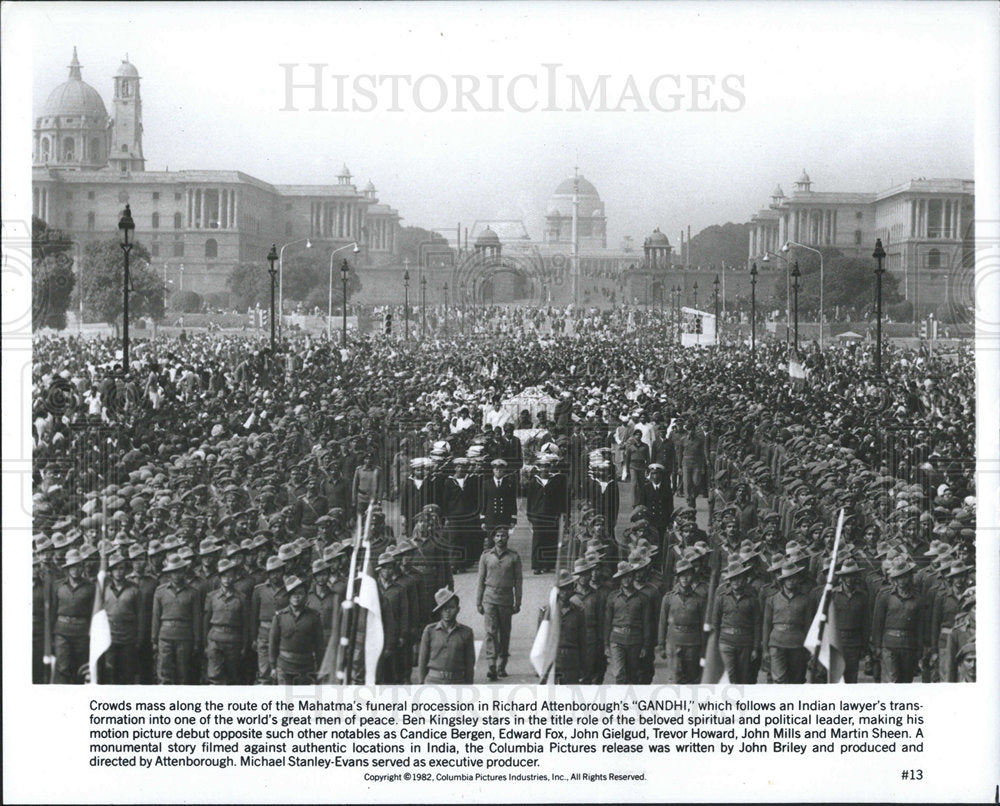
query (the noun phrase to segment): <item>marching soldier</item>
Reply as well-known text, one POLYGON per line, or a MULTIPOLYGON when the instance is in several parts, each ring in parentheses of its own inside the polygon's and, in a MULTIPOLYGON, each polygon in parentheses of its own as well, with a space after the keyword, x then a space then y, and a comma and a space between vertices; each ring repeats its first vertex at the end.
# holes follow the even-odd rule
MULTIPOLYGON (((557 590, 557 606, 559 610, 559 637, 555 662, 555 684, 577 684, 581 682, 584 655, 587 647, 587 636, 585 620, 582 609, 574 600, 574 589, 576 585, 576 576, 567 570, 561 569, 555 583, 557 590)), ((545 605, 540 611, 539 624, 549 616, 549 606, 545 605)))
POLYGON ((139 591, 140 608, 138 636, 138 668, 139 684, 152 685, 156 679, 154 644, 151 638, 151 633, 153 598, 157 589, 162 582, 161 576, 162 562, 165 555, 165 550, 160 540, 152 538, 148 543, 146 568, 136 581, 139 591))
POLYGON ((202 635, 202 602, 196 589, 188 583, 186 576, 189 562, 176 553, 167 556, 162 570, 168 581, 157 589, 153 601, 151 635, 156 654, 158 682, 162 685, 189 685, 195 683, 193 658, 201 651, 202 635))
POLYGON ((559 532, 559 520, 562 515, 569 515, 569 497, 566 477, 562 474, 552 474, 551 469, 555 459, 551 454, 543 454, 537 459, 538 473, 527 483, 527 516, 532 526, 532 545, 531 564, 535 575, 554 570, 559 532))
POLYGON ((272 618, 269 640, 270 677, 280 685, 298 685, 312 683, 315 679, 315 674, 322 661, 325 649, 319 614, 305 605, 307 584, 295 575, 284 578, 284 590, 287 596, 287 606, 277 610, 272 618))
POLYGON ((418 661, 418 678, 421 684, 472 684, 474 680, 475 654, 474 637, 472 629, 456 622, 459 609, 459 598, 451 589, 443 588, 435 593, 435 606, 432 611, 440 616, 440 620, 426 626, 422 632, 418 661))
POLYGON ((690 558, 684 557, 675 565, 675 587, 662 598, 659 622, 659 644, 661 657, 670 659, 670 666, 674 682, 678 684, 698 684, 701 679, 701 659, 704 648, 704 626, 708 601, 705 593, 694 588, 695 568, 690 558))
POLYGON ((446 520, 449 549, 453 552, 453 561, 456 568, 463 569, 470 567, 478 556, 481 533, 479 529, 479 509, 481 495, 477 478, 469 476, 469 460, 465 457, 456 457, 453 462, 454 470, 453 474, 444 479, 442 485, 442 514, 446 520))
POLYGON ((332 632, 334 619, 340 616, 339 611, 334 609, 338 605, 330 584, 331 572, 330 562, 321 556, 312 562, 312 584, 306 599, 306 606, 315 611, 319 614, 323 633, 323 644, 327 647, 332 632))
POLYGON ((589 558, 585 557, 577 560, 574 565, 573 575, 576 581, 576 585, 573 595, 573 602, 580 608, 584 618, 585 640, 581 655, 581 683, 596 685, 603 683, 607 662, 605 647, 603 621, 606 603, 606 593, 594 582, 594 573, 599 563, 596 557, 589 558))
POLYGON ((138 667, 138 637, 140 606, 138 587, 127 577, 128 563, 120 553, 115 552, 108 559, 109 579, 105 586, 103 601, 110 627, 112 643, 102 659, 104 672, 100 682, 124 685, 135 684, 138 667))
POLYGON ((412 669, 416 664, 420 639, 425 623, 421 620, 420 591, 420 577, 413 569, 411 563, 416 546, 410 541, 403 539, 396 545, 396 555, 398 562, 399 573, 397 580, 404 591, 407 600, 408 630, 403 636, 404 642, 402 650, 403 664, 403 684, 411 683, 412 669))
POLYGON ((803 580, 808 583, 805 567, 792 560, 785 560, 778 581, 779 589, 768 597, 764 608, 762 630, 762 644, 769 649, 770 671, 776 683, 805 683, 810 652, 803 646, 816 609, 816 601, 804 586, 803 580))
POLYGON ((397 581, 398 573, 397 557, 395 548, 391 547, 381 554, 377 562, 378 588, 383 629, 383 648, 376 670, 376 684, 398 684, 403 682, 404 668, 407 662, 404 658, 405 637, 409 629, 408 601, 406 591, 397 581))
POLYGON ((489 535, 498 526, 513 526, 517 520, 517 487, 516 474, 507 472, 508 465, 504 459, 498 458, 491 461, 492 475, 482 481, 481 491, 482 501, 479 510, 483 527, 489 535))
POLYGON ((489 668, 487 678, 491 681, 507 676, 506 667, 509 655, 509 645, 512 615, 519 613, 522 596, 522 566, 521 559, 517 552, 508 548, 509 532, 506 527, 498 527, 493 534, 493 549, 483 552, 480 559, 477 586, 477 610, 485 617, 486 637, 485 647, 489 668))
POLYGON ((276 611, 285 607, 288 602, 287 594, 282 581, 283 560, 277 556, 270 556, 266 562, 267 581, 256 586, 252 592, 250 611, 250 622, 251 636, 256 636, 257 670, 257 684, 269 684, 273 679, 269 647, 272 622, 276 611))
POLYGON ((612 580, 619 580, 619 589, 608 597, 605 618, 605 643, 615 684, 630 684, 639 683, 642 675, 642 662, 649 646, 654 642, 649 599, 638 592, 633 583, 634 568, 628 561, 621 561, 612 580))
POLYGON ((756 682, 752 674, 753 665, 760 655, 762 620, 762 610, 758 596, 750 584, 750 567, 738 558, 731 558, 723 577, 724 583, 717 588, 712 608, 711 625, 718 635, 719 648, 730 683, 745 684, 756 682))
POLYGON ((210 685, 234 685, 242 683, 243 669, 242 661, 249 650, 250 639, 249 616, 249 601, 234 588, 240 568, 234 559, 224 558, 218 561, 219 588, 209 592, 205 601, 204 628, 206 639, 206 678, 210 685))
POLYGON ((862 570, 853 559, 847 559, 836 572, 839 582, 833 591, 829 606, 834 609, 840 649, 844 660, 843 682, 852 684, 857 683, 860 661, 868 645, 871 622, 871 605, 867 588, 862 577, 862 570))
POLYGON ((55 657, 55 668, 54 683, 83 683, 79 671, 81 666, 87 664, 89 659, 89 632, 95 592, 94 583, 84 577, 83 557, 78 549, 68 549, 62 566, 66 571, 66 578, 54 585, 52 590, 53 602, 49 610, 51 622, 50 632, 53 637, 53 650, 55 657))
POLYGON ((664 537, 673 517, 673 492, 666 478, 664 464, 654 462, 648 466, 648 479, 641 479, 637 482, 636 491, 636 504, 644 506, 648 509, 646 517, 656 534, 656 541, 653 545, 662 550, 664 537))
POLYGON ((915 674, 927 634, 926 622, 928 617, 926 602, 915 590, 913 584, 913 572, 916 566, 906 555, 898 555, 891 561, 887 573, 891 589, 879 595, 875 605, 872 628, 872 640, 874 648, 881 656, 881 669, 884 682, 911 683, 915 674))

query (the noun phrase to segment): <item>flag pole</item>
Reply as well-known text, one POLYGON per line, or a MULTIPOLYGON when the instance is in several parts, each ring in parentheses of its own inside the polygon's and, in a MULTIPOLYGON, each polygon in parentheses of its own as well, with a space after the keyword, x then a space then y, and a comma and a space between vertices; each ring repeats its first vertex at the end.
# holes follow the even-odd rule
POLYGON ((338 682, 342 685, 348 685, 350 681, 351 655, 353 651, 352 634, 353 625, 355 586, 357 564, 363 529, 363 520, 359 517, 346 582, 347 586, 344 599, 342 603, 339 656, 335 665, 338 682))
MULTIPOLYGON (((827 612, 829 605, 829 594, 832 588, 844 520, 844 508, 840 508, 834 542, 832 550, 830 567, 828 571, 818 610, 806 638, 806 644, 810 648, 811 660, 810 668, 812 669, 811 676, 815 678, 815 670, 827 621, 827 612)), ((828 669, 828 681, 830 677, 828 669)))

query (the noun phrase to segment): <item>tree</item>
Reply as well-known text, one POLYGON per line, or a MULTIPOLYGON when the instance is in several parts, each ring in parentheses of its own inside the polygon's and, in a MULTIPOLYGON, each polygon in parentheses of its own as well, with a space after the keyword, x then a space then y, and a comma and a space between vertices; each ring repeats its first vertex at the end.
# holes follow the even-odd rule
MULTIPOLYGON (((286 257, 284 268, 284 297, 287 302, 302 302, 306 309, 319 308, 325 311, 328 305, 330 289, 330 252, 321 248, 298 251, 293 258, 286 257)), ((347 249, 333 256, 333 305, 340 304, 343 296, 340 270, 345 258, 349 266, 347 292, 349 300, 362 290, 362 283, 355 266, 355 255, 347 249)), ((270 278, 264 270, 266 304, 270 305, 270 278)))
MULTIPOLYGON (((750 224, 737 224, 729 222, 723 225, 711 225, 692 237, 690 246, 691 266, 720 271, 723 263, 729 266, 745 267, 747 258, 747 246, 750 228, 750 224)), ((679 244, 675 244, 678 263, 682 259, 679 244)))
POLYGON ((233 304, 236 310, 244 311, 258 304, 262 307, 269 307, 270 278, 266 269, 259 264, 241 263, 234 266, 227 280, 227 286, 233 294, 233 304))
POLYGON ((185 314, 199 313, 202 309, 203 300, 199 294, 193 291, 187 290, 175 292, 170 299, 170 309, 185 314))
POLYGON ((455 250, 450 247, 446 239, 438 233, 421 228, 411 227, 401 227, 398 239, 400 260, 409 260, 410 265, 414 267, 422 265, 428 267, 447 267, 454 266, 456 261, 455 250))
MULTIPOLYGON (((82 258, 83 270, 83 296, 85 310, 101 321, 115 326, 121 318, 123 302, 122 298, 124 263, 123 251, 117 238, 100 241, 92 241, 84 247, 82 258)), ((161 280, 149 267, 150 252, 137 241, 130 252, 130 275, 131 279, 130 308, 130 318, 148 316, 156 320, 162 319, 164 312, 164 288, 161 280)))
POLYGON ((32 315, 34 329, 49 327, 59 330, 66 329, 66 313, 71 303, 76 280, 73 270, 73 262, 71 254, 72 242, 58 230, 52 229, 40 218, 33 216, 32 221, 32 315))
MULTIPOLYGON (((824 312, 828 315, 837 306, 857 309, 860 313, 874 308, 876 280, 871 260, 844 256, 837 248, 823 248, 823 294, 824 312)), ((788 271, 798 262, 800 272, 798 300, 800 319, 805 315, 818 318, 820 295, 820 257, 814 253, 799 249, 787 255, 789 260, 788 271)), ((882 294, 883 306, 898 302, 899 277, 886 271, 882 279, 882 294)), ((777 281, 775 285, 774 304, 782 310, 786 305, 786 291, 791 287, 785 282, 777 281)), ((778 264, 784 268, 784 261, 778 264)))

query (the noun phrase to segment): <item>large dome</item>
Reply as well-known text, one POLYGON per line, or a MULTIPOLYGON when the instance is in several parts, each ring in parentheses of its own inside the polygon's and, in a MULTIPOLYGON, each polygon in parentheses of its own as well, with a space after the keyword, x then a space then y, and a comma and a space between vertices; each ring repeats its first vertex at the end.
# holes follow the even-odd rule
POLYGON ((69 69, 69 79, 51 92, 47 99, 42 112, 42 117, 77 116, 93 118, 98 117, 107 118, 107 110, 99 92, 81 79, 81 68, 74 48, 73 58, 69 69))
MULTIPOLYGON (((580 196, 591 196, 599 199, 600 197, 595 187, 581 175, 578 178, 578 192, 580 196)), ((570 177, 560 183, 552 195, 561 195, 572 196, 574 192, 574 178, 570 177)))

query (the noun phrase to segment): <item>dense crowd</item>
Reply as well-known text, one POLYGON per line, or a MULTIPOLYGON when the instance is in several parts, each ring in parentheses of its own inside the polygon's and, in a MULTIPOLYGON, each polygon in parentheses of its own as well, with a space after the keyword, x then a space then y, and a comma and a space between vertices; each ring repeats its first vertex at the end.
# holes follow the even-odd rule
MULTIPOLYGON (((477 607, 485 616, 489 680, 505 677, 512 615, 521 607, 521 559, 506 545, 510 526, 528 521, 532 536, 530 572, 555 575, 561 627, 555 670, 560 682, 651 682, 658 651, 676 682, 698 682, 716 650, 731 682, 802 682, 825 674, 802 646, 827 580, 838 512, 846 513, 827 603, 849 683, 862 673, 887 682, 975 679, 974 368, 970 349, 936 358, 885 346, 882 378, 872 375, 872 345, 861 343, 804 352, 805 380, 790 379, 783 343, 681 351, 657 311, 563 311, 496 307, 469 313, 466 327, 437 328, 422 342, 357 335, 350 346, 296 334, 271 355, 264 342, 212 333, 134 343, 128 377, 120 375, 120 342, 110 339, 38 338, 33 345, 34 559, 33 658, 35 682, 79 682, 84 675, 98 568, 108 566, 101 596, 111 624, 112 646, 102 659, 101 683, 240 683, 332 679, 327 648, 336 645, 359 519, 369 511, 385 639, 378 682, 432 682, 473 682, 470 629, 456 622, 455 573, 478 568, 477 607), (528 388, 543 402, 512 410, 508 404, 528 388), (709 503, 706 529, 694 517, 699 499, 709 503)), ((359 657, 345 674, 362 680, 359 657)))

